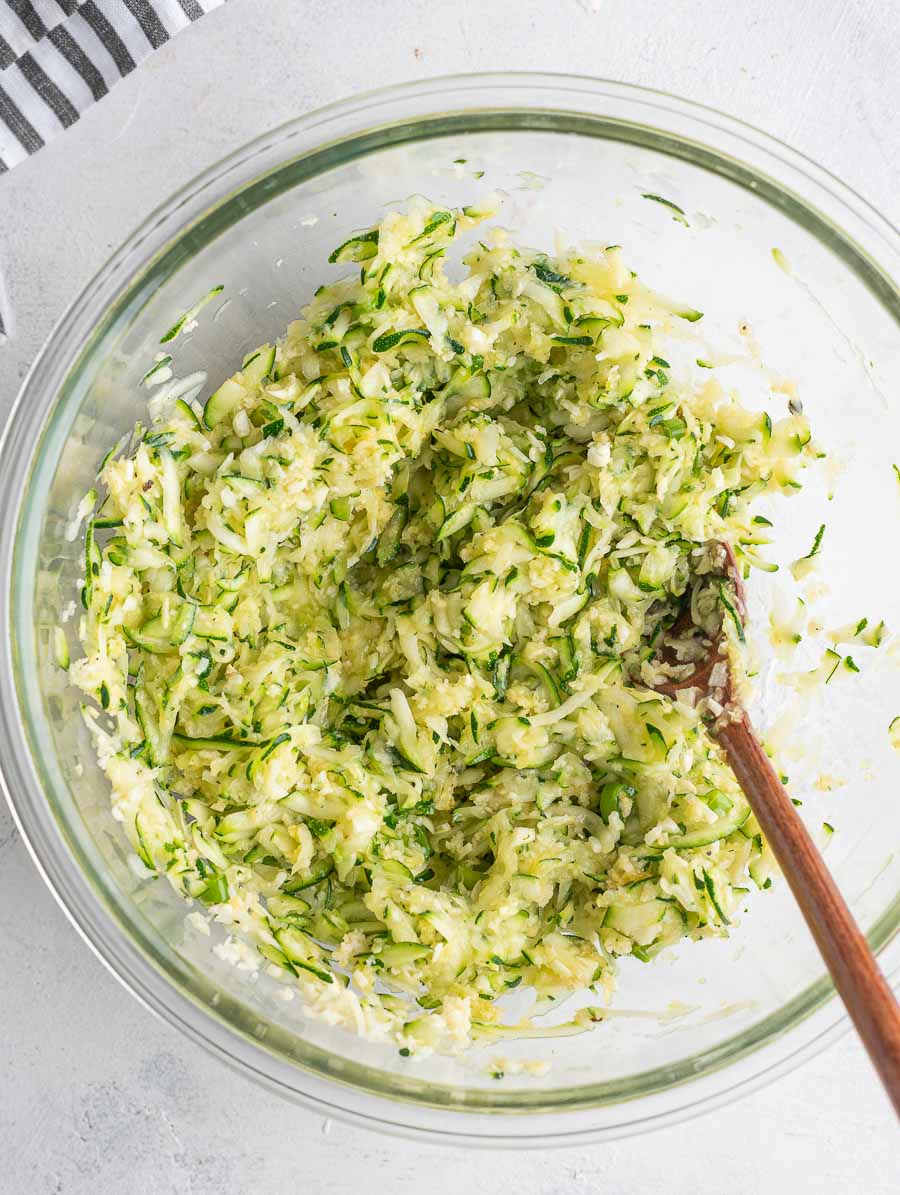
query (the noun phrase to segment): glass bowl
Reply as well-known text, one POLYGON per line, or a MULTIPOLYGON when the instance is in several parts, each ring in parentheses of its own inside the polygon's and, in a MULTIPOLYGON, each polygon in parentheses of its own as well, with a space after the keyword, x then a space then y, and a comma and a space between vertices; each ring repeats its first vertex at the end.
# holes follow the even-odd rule
MULTIPOLYGON (((900 493, 894 472, 900 413, 893 385, 900 366, 897 232, 841 182, 776 141, 717 113, 657 92, 578 77, 503 74, 431 80, 354 98, 290 122, 208 170, 146 219, 63 317, 24 384, 2 444, 2 614, 8 653, 2 672, 3 773, 11 807, 38 866, 75 926, 118 978, 148 1006, 245 1073, 325 1113, 400 1132, 489 1145, 578 1142, 646 1129, 698 1111, 767 1081, 822 1048, 846 1022, 784 883, 751 898, 731 940, 683 944, 648 966, 626 959, 615 1006, 624 1012, 582 1036, 481 1047, 468 1057, 415 1059, 304 1017, 297 1003, 279 1002, 265 976, 254 982, 221 961, 185 921, 186 909, 166 885, 135 874, 78 712, 78 696, 51 662, 50 637, 82 570, 82 545, 66 528, 106 449, 143 413, 148 393, 138 385, 166 327, 214 284, 226 291, 175 344, 178 374, 205 368, 211 388, 236 368, 244 351, 278 335, 328 271, 327 251, 413 193, 460 205, 496 189, 506 194, 500 220, 525 243, 553 250, 555 236, 620 243, 645 282, 704 307, 710 338, 726 350, 757 345, 773 371, 794 381, 830 463, 794 500, 770 551, 783 570, 752 579, 760 628, 790 561, 807 550, 820 523, 826 522, 816 615, 826 627, 866 618, 900 626, 900 556, 883 548, 896 538, 900 493), (535 1058, 552 1063, 545 1075, 530 1074, 521 1064, 535 1058), (687 227, 672 209, 646 197, 661 196, 685 210, 687 227)), ((834 825, 827 860, 889 974, 900 963, 900 756, 889 747, 887 725, 900 708, 893 649, 854 648, 860 668, 804 704, 784 682, 761 632, 757 718, 775 739, 811 827, 834 825)), ((749 401, 764 399, 772 376, 745 368, 749 401)))

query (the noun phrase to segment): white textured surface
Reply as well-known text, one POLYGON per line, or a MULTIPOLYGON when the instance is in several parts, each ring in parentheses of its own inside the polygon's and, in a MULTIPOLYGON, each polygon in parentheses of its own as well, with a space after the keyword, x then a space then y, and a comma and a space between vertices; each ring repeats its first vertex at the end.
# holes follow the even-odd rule
MULTIPOLYGON (((669 90, 723 109, 783 138, 833 170, 896 220, 900 203, 900 157, 895 118, 900 100, 898 7, 869 0, 778 0, 740 5, 717 0, 547 0, 378 0, 338 6, 321 0, 235 0, 163 49, 66 134, 0 182, 0 264, 15 319, 13 340, 0 349, 0 415, 55 319, 112 250, 150 209, 199 170, 258 132, 302 111, 369 86, 460 70, 533 68, 601 75, 669 90)), ((321 1120, 255 1088, 151 1017, 112 980, 75 935, 40 881, 4 809, 0 824, 0 1191, 14 1195, 184 1195, 364 1191, 436 1195, 473 1189, 551 1195, 731 1192, 740 1195, 802 1191, 880 1194, 897 1190, 897 1141, 891 1113, 857 1041, 848 1036, 803 1069, 736 1105, 655 1135, 574 1151, 534 1154, 460 1153, 396 1141, 321 1120)))

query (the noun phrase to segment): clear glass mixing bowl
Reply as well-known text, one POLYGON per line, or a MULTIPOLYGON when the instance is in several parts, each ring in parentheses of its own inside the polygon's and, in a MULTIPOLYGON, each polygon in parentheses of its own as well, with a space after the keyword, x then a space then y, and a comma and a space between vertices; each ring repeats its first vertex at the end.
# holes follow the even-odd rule
MULTIPOLYGON (((75 926, 121 981, 150 1007, 246 1073, 327 1113, 410 1133, 490 1144, 582 1141, 647 1128, 699 1110, 769 1079, 823 1046, 845 1022, 784 883, 752 899, 731 940, 686 944, 650 965, 623 964, 618 1008, 665 1015, 614 1018, 586 1036, 479 1048, 472 1057, 416 1060, 304 1018, 297 1004, 278 1002, 264 978, 253 984, 213 955, 210 941, 185 929, 185 909, 165 883, 149 882, 132 870, 70 688, 51 662, 50 630, 75 594, 83 547, 65 534, 68 521, 106 450, 146 407, 139 383, 164 329, 212 285, 224 283, 227 306, 207 308, 195 331, 177 341, 177 371, 208 370, 210 387, 234 370, 245 350, 278 335, 324 275, 326 253, 352 229, 371 224, 387 206, 419 192, 445 204, 464 204, 495 188, 507 194, 501 219, 525 243, 552 249, 554 236, 623 243, 634 269, 659 290, 701 304, 712 339, 747 349, 746 321, 771 368, 794 380, 819 439, 838 461, 794 500, 771 552, 783 565, 807 548, 819 523, 826 522, 819 610, 827 626, 866 617, 900 627, 900 555, 895 551, 900 494, 892 468, 900 438, 898 240, 889 224, 840 182, 782 145, 717 113, 656 93, 595 80, 537 75, 494 75, 428 81, 363 96, 298 119, 258 139, 197 179, 146 219, 66 313, 31 371, 4 436, 1 473, 4 648, 2 687, 3 772, 13 811, 38 865, 75 926), (553 1063, 546 1075, 515 1074, 511 1061, 539 1057, 553 1063), (686 226, 646 194, 663 195, 688 213, 686 226), (507 1078, 490 1077, 501 1054, 507 1078)), ((859 648, 860 674, 841 678, 782 735, 783 759, 812 826, 835 825, 827 860, 889 973, 900 963, 900 756, 888 746, 887 724, 900 709, 895 656, 859 648)), ((762 726, 799 707, 766 659, 766 635, 759 635, 761 678, 757 715, 762 726)), ((753 587, 761 622, 778 580, 755 573, 753 587)))

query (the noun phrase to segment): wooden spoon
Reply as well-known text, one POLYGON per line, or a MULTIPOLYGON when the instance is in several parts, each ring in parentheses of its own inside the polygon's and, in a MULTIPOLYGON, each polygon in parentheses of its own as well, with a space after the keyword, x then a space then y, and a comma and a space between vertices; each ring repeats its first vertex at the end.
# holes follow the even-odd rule
MULTIPOLYGON (((873 954, 756 735, 747 712, 735 697, 726 639, 721 624, 714 637, 694 639, 696 663, 686 676, 687 666, 675 669, 679 677, 654 686, 671 697, 688 688, 696 690, 696 699, 707 698, 709 730, 722 749, 791 888, 842 999, 900 1117, 900 1008, 873 954)), ((728 601, 736 618, 742 625, 746 611, 744 591, 734 554, 727 544, 712 544, 713 572, 721 581, 723 604, 728 601)), ((679 658, 672 642, 697 633, 688 607, 673 624, 660 654, 664 662, 672 664, 679 658)))

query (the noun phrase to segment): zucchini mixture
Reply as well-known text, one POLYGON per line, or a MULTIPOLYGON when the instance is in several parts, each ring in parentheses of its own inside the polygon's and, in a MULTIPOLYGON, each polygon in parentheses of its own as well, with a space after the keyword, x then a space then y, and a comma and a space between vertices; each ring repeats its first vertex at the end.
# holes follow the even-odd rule
POLYGON ((502 1031, 504 993, 530 989, 540 1013, 568 994, 593 988, 608 1000, 619 955, 647 962, 672 942, 724 935, 750 879, 768 887, 769 855, 739 787, 704 728, 712 711, 689 690, 672 700, 652 687, 691 663, 665 662, 659 640, 690 602, 699 620, 718 616, 737 651, 745 635, 734 604, 709 571, 710 542, 729 543, 744 571, 757 563, 769 520, 750 513, 758 494, 799 490, 798 472, 813 454, 805 418, 746 410, 705 368, 674 368, 663 353, 692 343, 700 312, 653 294, 629 270, 618 246, 544 254, 517 247, 501 229, 468 236, 463 262, 445 271, 445 254, 492 210, 441 210, 420 198, 334 250, 331 263, 354 263, 343 279, 323 286, 277 346, 263 345, 204 404, 154 399, 155 416, 104 462, 87 526, 81 658, 71 665, 112 791, 112 809, 140 860, 228 929, 218 951, 249 971, 260 967, 300 989, 307 1010, 363 1033, 394 1039, 404 1052, 455 1048, 502 1031))

